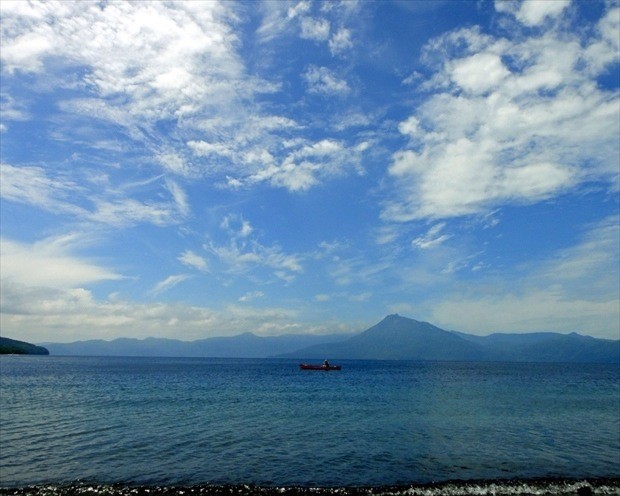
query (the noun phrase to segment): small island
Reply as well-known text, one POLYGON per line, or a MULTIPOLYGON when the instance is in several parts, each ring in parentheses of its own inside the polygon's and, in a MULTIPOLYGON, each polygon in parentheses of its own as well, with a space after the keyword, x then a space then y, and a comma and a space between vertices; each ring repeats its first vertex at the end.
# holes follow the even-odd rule
POLYGON ((27 355, 25 354, 34 355, 49 355, 49 351, 44 347, 25 342, 2 337, 0 337, 0 354, 14 354, 27 355))

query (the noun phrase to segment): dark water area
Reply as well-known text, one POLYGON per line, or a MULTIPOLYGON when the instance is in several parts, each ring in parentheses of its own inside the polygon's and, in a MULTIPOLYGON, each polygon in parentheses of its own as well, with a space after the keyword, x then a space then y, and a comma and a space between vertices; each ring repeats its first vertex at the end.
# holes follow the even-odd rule
POLYGON ((346 494, 620 494, 620 371, 618 365, 345 361, 340 372, 299 371, 298 361, 95 357, 29 357, 0 357, 0 493, 9 494, 346 494))

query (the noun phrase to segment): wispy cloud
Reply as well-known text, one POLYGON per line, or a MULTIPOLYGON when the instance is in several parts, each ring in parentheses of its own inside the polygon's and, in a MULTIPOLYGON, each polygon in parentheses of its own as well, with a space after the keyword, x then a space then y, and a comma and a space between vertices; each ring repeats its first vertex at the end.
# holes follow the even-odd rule
POLYGON ((413 245, 421 249, 427 249, 435 247, 440 245, 451 237, 449 234, 443 234, 442 232, 447 223, 443 222, 434 225, 430 228, 426 234, 415 239, 412 242, 413 245))
POLYGON ((444 295, 441 301, 435 303, 429 318, 447 327, 482 334, 492 332, 510 331, 517 332, 540 330, 570 332, 575 331, 617 340, 620 327, 620 309, 617 304, 620 297, 620 283, 618 243, 620 236, 619 217, 613 216, 593 226, 582 234, 581 242, 573 247, 559 251, 539 264, 530 264, 522 268, 517 278, 505 276, 503 283, 493 279, 483 278, 479 284, 470 284, 466 290, 444 295))
MULTIPOLYGON (((224 187, 252 186, 259 177, 273 177, 273 167, 286 170, 270 183, 296 192, 320 184, 313 169, 305 164, 298 164, 292 171, 284 159, 292 150, 282 146, 282 133, 304 134, 301 127, 287 115, 272 115, 266 106, 250 106, 245 103, 261 95, 279 92, 280 85, 248 72, 238 50, 239 4, 228 2, 210 2, 202 5, 191 2, 165 3, 107 3, 102 6, 92 3, 81 5, 69 3, 54 7, 46 3, 21 5, 18 1, 3 4, 3 49, 1 55, 5 70, 11 73, 24 71, 49 78, 49 83, 59 87, 88 85, 89 97, 78 97, 58 102, 59 109, 77 118, 95 119, 121 130, 147 160, 154 161, 168 174, 185 178, 218 177, 224 187), (52 58, 63 61, 63 73, 46 63, 52 58), (170 122, 178 122, 174 133, 161 132, 170 122)), ((273 19, 271 26, 263 29, 277 31, 290 22, 299 23, 302 35, 326 43, 330 33, 330 20, 307 15, 312 6, 273 7, 262 6, 273 19)), ((350 91, 349 85, 326 68, 311 65, 305 74, 310 91, 326 95, 345 94, 350 91)), ((350 45, 348 29, 340 28, 331 42, 334 51, 341 51, 350 45)), ((77 122, 67 139, 74 139, 86 123, 77 122)), ((110 217, 110 205, 98 218, 110 217)), ((86 140, 81 140, 82 146, 96 146, 86 140)))
POLYGON ((221 226, 227 233, 230 241, 226 244, 217 244, 212 241, 206 244, 204 248, 218 259, 227 269, 231 273, 239 275, 245 274, 255 268, 267 268, 271 270, 271 274, 285 281, 292 281, 296 275, 303 273, 302 256, 297 254, 286 254, 278 244, 267 246, 260 243, 257 237, 253 236, 254 230, 249 221, 235 215, 224 216, 221 226))
POLYGON ((89 240, 78 234, 70 234, 63 236, 49 238, 30 244, 22 243, 3 238, 0 240, 1 266, 1 276, 3 283, 7 282, 18 285, 37 287, 61 288, 66 289, 106 281, 123 279, 122 275, 74 254, 90 244, 89 240))
POLYGON ((185 250, 178 258, 183 264, 189 267, 202 271, 206 271, 208 267, 207 261, 204 258, 190 250, 185 250))
POLYGON ((0 166, 0 182, 2 186, 0 190, 0 196, 6 200, 35 206, 45 210, 72 214, 80 216, 85 215, 86 211, 74 203, 75 197, 83 191, 82 187, 68 177, 51 177, 44 168, 31 166, 17 167, 3 163, 0 166))
POLYGON ((261 291, 253 291, 247 293, 240 297, 238 301, 241 302, 246 302, 257 299, 265 297, 265 293, 261 291))
POLYGON ((154 295, 158 295, 166 291, 188 279, 191 276, 187 274, 170 275, 165 279, 159 282, 152 288, 150 292, 154 295))

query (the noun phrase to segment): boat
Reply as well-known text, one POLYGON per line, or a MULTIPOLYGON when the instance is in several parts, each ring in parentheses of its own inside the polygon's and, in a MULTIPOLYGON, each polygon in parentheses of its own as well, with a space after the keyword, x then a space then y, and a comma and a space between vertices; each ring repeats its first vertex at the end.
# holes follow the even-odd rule
POLYGON ((302 363, 301 365, 300 363, 300 369, 303 370, 313 370, 328 371, 333 370, 337 371, 341 370, 341 366, 339 365, 318 365, 306 364, 302 363))

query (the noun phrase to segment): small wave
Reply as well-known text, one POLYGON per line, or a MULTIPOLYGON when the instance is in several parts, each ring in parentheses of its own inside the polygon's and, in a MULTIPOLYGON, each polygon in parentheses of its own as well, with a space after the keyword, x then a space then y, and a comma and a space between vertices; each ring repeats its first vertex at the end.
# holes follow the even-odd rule
POLYGON ((463 481, 403 486, 371 487, 267 487, 248 485, 205 485, 183 486, 136 486, 128 484, 100 485, 79 484, 65 485, 46 485, 17 488, 0 488, 0 495, 13 496, 174 496, 191 496, 195 495, 218 496, 318 496, 326 495, 343 496, 503 496, 533 496, 538 495, 563 496, 620 495, 620 478, 607 478, 605 479, 573 480, 557 479, 531 480, 475 481, 463 481))

